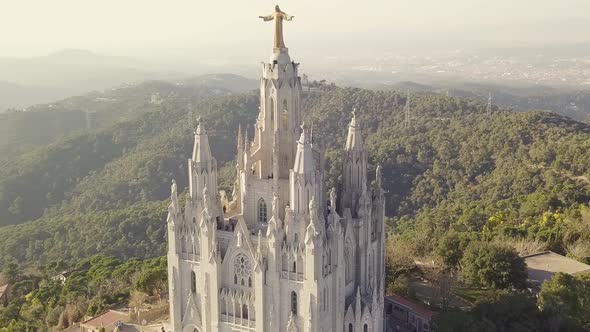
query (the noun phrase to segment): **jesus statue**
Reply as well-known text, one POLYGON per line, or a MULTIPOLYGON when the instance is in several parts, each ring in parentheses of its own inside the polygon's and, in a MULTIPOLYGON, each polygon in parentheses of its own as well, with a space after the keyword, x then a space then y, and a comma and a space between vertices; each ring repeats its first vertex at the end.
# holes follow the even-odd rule
POLYGON ((267 16, 258 16, 265 21, 275 20, 275 24, 274 47, 275 49, 286 48, 283 37, 283 20, 290 21, 294 18, 294 16, 290 16, 285 13, 281 11, 278 5, 275 6, 275 12, 267 16))

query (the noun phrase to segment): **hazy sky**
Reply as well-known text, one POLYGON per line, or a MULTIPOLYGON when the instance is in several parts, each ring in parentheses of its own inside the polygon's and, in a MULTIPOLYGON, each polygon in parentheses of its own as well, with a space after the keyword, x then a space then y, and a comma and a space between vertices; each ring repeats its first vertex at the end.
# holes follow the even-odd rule
MULTIPOLYGON (((1 0, 0 23, 0 56, 33 56, 67 48, 78 48, 120 55, 130 55, 148 51, 164 53, 182 49, 205 50, 226 53, 239 53, 241 48, 256 49, 263 45, 270 46, 272 35, 271 22, 263 23, 256 17, 272 12, 275 2, 265 0, 53 0, 1 0)), ((338 0, 289 0, 278 3, 284 11, 295 16, 295 21, 287 23, 285 30, 287 46, 304 48, 323 46, 356 49, 358 45, 377 48, 386 48, 437 44, 468 45, 571 42, 590 41, 590 0, 366 0, 360 1, 338 0)))

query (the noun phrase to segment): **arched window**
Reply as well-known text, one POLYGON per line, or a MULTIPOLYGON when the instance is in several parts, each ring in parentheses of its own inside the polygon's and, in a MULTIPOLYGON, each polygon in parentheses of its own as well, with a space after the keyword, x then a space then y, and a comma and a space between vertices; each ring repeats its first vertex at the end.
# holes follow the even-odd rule
POLYGON ((351 322, 348 327, 348 331, 350 332, 354 332, 353 324, 351 322))
POLYGON ((297 315, 297 309, 298 305, 297 304, 297 295, 295 291, 292 291, 291 296, 291 311, 293 315, 297 315))
POLYGON ((363 328, 363 332, 368 332, 368 325, 366 324, 364 324, 363 328))
POLYGON ((237 275, 234 274, 234 284, 238 285, 237 284, 238 282, 237 281, 237 275))
POLYGON ((298 245, 298 235, 296 232, 294 235, 294 244, 296 248, 298 245))
POLYGON ((265 199, 260 198, 260 199, 258 202, 258 222, 261 223, 266 223, 267 221, 267 206, 264 200, 265 199))
POLYGON ((245 304, 243 304, 242 307, 242 318, 244 319, 248 319, 248 306, 245 304))
POLYGON ((191 271, 191 291, 193 294, 196 293, 196 275, 194 271, 191 271))
POLYGON ((295 260, 292 265, 292 272, 297 272, 297 264, 295 260))
POLYGON ((250 276, 248 279, 248 287, 252 287, 252 280, 250 276))

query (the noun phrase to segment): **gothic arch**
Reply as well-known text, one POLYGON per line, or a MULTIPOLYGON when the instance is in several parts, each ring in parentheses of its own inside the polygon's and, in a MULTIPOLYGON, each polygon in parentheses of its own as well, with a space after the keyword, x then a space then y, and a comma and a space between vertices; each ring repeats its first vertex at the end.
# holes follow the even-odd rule
POLYGON ((348 332, 349 326, 352 325, 354 331, 354 327, 356 323, 355 315, 351 305, 350 304, 345 314, 344 320, 346 329, 347 330, 344 330, 348 332))
POLYGON ((191 283, 191 293, 194 294, 195 294, 197 289, 196 288, 197 279, 196 278, 196 273, 193 271, 191 271, 191 279, 190 277, 191 283))
POLYGON ((292 291, 290 301, 291 299, 291 315, 292 313, 295 317, 298 313, 298 297, 296 292, 294 291, 292 291))
POLYGON ((185 326, 182 331, 185 332, 201 332, 200 328, 199 328, 194 324, 189 324, 185 326))
POLYGON ((364 312, 362 316, 361 323, 362 321, 361 326, 363 329, 362 331, 365 332, 372 332, 373 330, 373 325, 372 323, 373 321, 371 313, 368 309, 369 308, 365 308, 364 312), (367 330, 364 329, 365 326, 367 327, 367 330))

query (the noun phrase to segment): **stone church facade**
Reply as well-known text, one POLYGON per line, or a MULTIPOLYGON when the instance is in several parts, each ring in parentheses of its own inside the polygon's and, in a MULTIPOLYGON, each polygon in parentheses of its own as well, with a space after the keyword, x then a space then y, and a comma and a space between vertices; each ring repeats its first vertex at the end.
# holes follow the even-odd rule
POLYGON ((231 197, 217 189, 217 163, 210 150, 207 132, 201 122, 196 129, 192 157, 188 160, 189 186, 186 197, 180 198, 173 183, 167 221, 168 231, 168 264, 171 328, 179 332, 256 331, 383 332, 384 254, 384 192, 381 185, 381 172, 378 166, 373 184, 368 184, 367 167, 367 153, 361 137, 361 127, 353 112, 343 150, 342 183, 336 188, 325 188, 324 151, 313 139, 309 128, 303 124, 301 79, 298 75, 298 64, 291 60, 287 48, 274 48, 269 63, 263 63, 260 84, 260 111, 254 127, 253 138, 239 130, 237 146, 236 179, 231 197))

